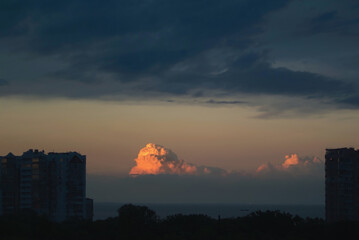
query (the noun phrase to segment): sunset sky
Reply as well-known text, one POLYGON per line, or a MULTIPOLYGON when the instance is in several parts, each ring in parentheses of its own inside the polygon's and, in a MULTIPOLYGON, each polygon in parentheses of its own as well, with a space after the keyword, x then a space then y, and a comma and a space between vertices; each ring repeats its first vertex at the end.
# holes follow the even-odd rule
MULTIPOLYGON (((310 198, 302 199, 296 198, 305 191, 305 186, 321 188, 317 167, 324 160, 325 148, 352 147, 359 148, 359 3, 355 0, 281 0, 275 1, 253 0, 175 0, 171 1, 155 0, 107 0, 21 1, 1 0, 0 8, 0 156, 9 153, 20 154, 30 148, 56 152, 75 151, 87 155, 88 193, 101 201, 145 201, 160 202, 159 198, 167 195, 173 181, 183 187, 183 202, 250 202, 261 195, 254 193, 247 198, 234 197, 229 193, 242 187, 246 193, 251 186, 260 191, 267 173, 258 174, 258 166, 281 175, 271 183, 279 187, 278 182, 291 182, 288 186, 278 188, 278 196, 271 198, 267 202, 292 202, 321 203, 323 191, 310 198), (221 177, 220 189, 226 189, 222 199, 207 194, 205 199, 186 188, 193 177, 165 171, 163 176, 130 177, 129 173, 135 165, 139 153, 149 142, 174 152, 178 159, 189 166, 217 168, 229 174, 221 177), (157 197, 131 192, 129 185, 144 190, 149 183, 161 182, 167 175, 169 179, 166 186, 158 185, 157 197), (278 197, 297 184, 303 187, 286 199, 278 197), (114 189, 120 189, 123 194, 111 195, 114 189), (298 173, 303 181, 298 182, 298 173)), ((198 186, 207 185, 208 177, 198 174, 198 186)))

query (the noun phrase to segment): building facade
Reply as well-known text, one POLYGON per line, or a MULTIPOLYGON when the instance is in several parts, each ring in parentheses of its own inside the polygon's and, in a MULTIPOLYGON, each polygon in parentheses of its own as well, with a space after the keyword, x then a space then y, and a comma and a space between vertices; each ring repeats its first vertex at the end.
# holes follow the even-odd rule
POLYGON ((328 222, 345 221, 359 221, 359 150, 355 150, 354 148, 340 148, 338 149, 327 149, 325 157, 325 203, 326 219, 328 222))
POLYGON ((20 156, 15 156, 10 153, 4 157, 0 157, 0 214, 6 214, 17 213, 24 210, 32 210, 41 215, 46 215, 52 220, 57 221, 61 221, 73 219, 92 219, 92 206, 87 206, 88 200, 86 200, 86 156, 80 154, 76 152, 58 153, 51 152, 46 155, 44 151, 32 150, 31 149, 20 156))

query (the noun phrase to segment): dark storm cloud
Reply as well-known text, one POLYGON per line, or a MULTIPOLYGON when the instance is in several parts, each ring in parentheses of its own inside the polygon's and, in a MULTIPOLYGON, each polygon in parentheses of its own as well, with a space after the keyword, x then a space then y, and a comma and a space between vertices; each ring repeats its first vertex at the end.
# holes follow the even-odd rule
POLYGON ((302 95, 322 97, 327 94, 339 94, 342 92, 347 92, 351 90, 350 85, 321 75, 307 72, 289 70, 285 68, 271 68, 268 63, 260 60, 257 64, 249 68, 242 68, 241 64, 236 63, 234 67, 228 72, 226 88, 229 90, 235 90, 250 93, 282 94, 291 96, 296 95, 302 95))
POLYGON ((209 61, 204 57, 197 57, 184 64, 188 67, 185 71, 177 72, 169 71, 157 76, 158 78, 152 81, 143 82, 138 88, 144 91, 152 91, 182 95, 188 94, 195 89, 204 89, 225 91, 228 95, 240 93, 261 94, 272 94, 292 96, 302 96, 318 98, 322 98, 328 95, 335 96, 340 96, 345 93, 350 93, 354 90, 352 84, 342 82, 332 78, 308 72, 294 71, 284 68, 273 68, 265 61, 265 57, 261 54, 248 53, 235 56, 235 60, 226 62, 224 69, 218 69, 209 61), (219 71, 219 73, 213 73, 213 71, 219 71))
MULTIPOLYGON (((348 83, 323 75, 302 71, 295 71, 284 68, 273 68, 267 57, 268 52, 256 50, 265 24, 264 19, 274 12, 287 6, 289 0, 274 1, 252 0, 225 1, 203 0, 193 1, 135 0, 116 1, 112 0, 104 2, 92 0, 58 1, 38 1, 24 2, 3 0, 0 5, 0 41, 10 55, 22 54, 32 58, 51 58, 61 65, 58 69, 48 72, 46 65, 42 74, 37 73, 36 77, 23 73, 23 77, 14 80, 13 86, 5 91, 0 91, 0 95, 17 94, 47 96, 60 96, 74 98, 105 98, 109 96, 115 99, 137 98, 170 97, 209 98, 208 103, 224 105, 248 102, 236 99, 241 94, 253 95, 262 94, 322 99, 329 98, 335 103, 339 99, 355 96, 355 83, 348 83)), ((339 30, 342 25, 356 26, 356 19, 342 19, 334 9, 308 18, 306 31, 316 32, 327 31, 332 28, 339 30)), ((19 68, 25 64, 31 64, 30 60, 17 63, 19 68)))
POLYGON ((318 16, 315 17, 311 19, 311 23, 314 24, 321 23, 325 23, 332 20, 336 20, 335 19, 337 16, 337 11, 331 11, 323 13, 318 16))
POLYGON ((9 84, 9 82, 4 79, 1 79, 0 77, 0 86, 4 86, 9 84))
POLYGON ((30 39, 33 44, 30 48, 39 52, 56 52, 61 49, 60 54, 66 55, 75 67, 70 69, 71 71, 91 69, 117 74, 120 81, 132 81, 140 76, 149 74, 158 75, 175 63, 191 57, 207 49, 223 45, 235 45, 243 48, 248 47, 252 42, 249 38, 260 31, 256 25, 266 13, 283 5, 284 0, 274 4, 266 4, 259 1, 225 1, 220 3, 212 1, 120 1, 111 2, 98 6, 94 3, 80 7, 70 3, 66 10, 67 14, 52 22, 45 18, 44 22, 40 22, 40 27, 35 30, 36 36, 30 39))
MULTIPOLYGON (((34 1, 26 4, 10 1, 3 1, 2 6, 3 20, 7 19, 6 24, 2 31, 4 35, 17 35, 15 29, 22 29, 22 34, 29 42, 28 48, 41 52, 55 52, 60 54, 64 51, 74 51, 76 47, 85 48, 97 43, 102 40, 110 41, 100 47, 109 47, 117 53, 124 53, 126 57, 131 57, 131 53, 146 61, 146 55, 158 49, 170 50, 169 55, 177 50, 192 51, 196 52, 216 43, 219 39, 226 40, 230 35, 249 34, 259 31, 254 24, 259 23, 265 14, 283 6, 287 1, 282 0, 269 4, 264 1, 224 1, 220 3, 212 0, 203 1, 164 1, 160 0, 154 1, 148 0, 128 1, 108 1, 104 4, 100 1, 87 1, 79 0, 75 1, 49 2, 45 1, 34 1)), ((242 43, 234 39, 236 44, 242 43)), ((116 60, 123 61, 120 56, 116 60)))
POLYGON ((231 101, 219 101, 211 99, 207 101, 204 103, 211 104, 216 104, 229 105, 244 104, 248 102, 243 101, 239 101, 235 100, 231 101))
POLYGON ((335 10, 333 11, 325 12, 317 16, 312 18, 309 22, 307 26, 308 33, 314 34, 331 32, 332 33, 348 35, 358 35, 359 33, 357 29, 359 25, 359 18, 356 16, 351 17, 345 16, 340 16, 339 12, 335 10))
POLYGON ((348 106, 349 106, 353 108, 358 108, 359 106, 359 95, 357 95, 355 96, 349 97, 342 100, 340 102, 347 105, 348 106))

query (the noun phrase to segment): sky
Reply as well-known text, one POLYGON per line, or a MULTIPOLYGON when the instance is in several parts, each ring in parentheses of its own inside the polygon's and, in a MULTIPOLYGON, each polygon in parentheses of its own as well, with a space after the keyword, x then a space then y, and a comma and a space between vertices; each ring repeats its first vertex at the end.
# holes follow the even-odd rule
POLYGON ((0 7, 0 156, 12 152, 19 155, 30 148, 61 152, 77 151, 87 156, 88 194, 99 201, 160 202, 297 203, 324 204, 324 156, 326 148, 352 147, 359 148, 359 67, 359 5, 357 1, 317 0, 281 0, 275 1, 253 0, 183 0, 179 1, 147 0, 100 1, 96 0, 30 1, 2 0, 0 7), (158 164, 150 172, 140 167, 147 164, 158 164), (140 158, 141 151, 150 152, 151 158, 140 158), (162 152, 172 154, 169 162, 162 152))

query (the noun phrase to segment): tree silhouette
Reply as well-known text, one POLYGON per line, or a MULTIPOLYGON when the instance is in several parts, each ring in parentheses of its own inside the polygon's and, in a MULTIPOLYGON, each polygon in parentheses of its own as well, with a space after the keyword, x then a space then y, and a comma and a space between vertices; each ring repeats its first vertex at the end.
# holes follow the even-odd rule
POLYGON ((22 212, 15 215, 8 215, 0 216, 0 239, 9 239, 64 240, 77 240, 81 239, 92 240, 124 240, 128 239, 135 240, 151 239, 188 240, 207 239, 205 240, 226 239, 263 239, 267 240, 276 239, 316 240, 321 239, 354 239, 359 237, 359 222, 347 222, 327 223, 322 219, 314 218, 303 218, 278 211, 257 211, 243 217, 217 219, 204 215, 185 215, 179 214, 160 219, 154 211, 145 206, 138 206, 127 203, 118 209, 118 217, 109 218, 105 220, 89 221, 70 221, 61 223, 51 222, 44 216, 39 216, 30 212, 22 212))
POLYGON ((150 209, 146 206, 139 206, 130 204, 126 204, 118 209, 118 219, 120 228, 124 233, 132 235, 138 233, 138 231, 147 231, 151 228, 155 232, 154 228, 159 218, 154 211, 150 209))

